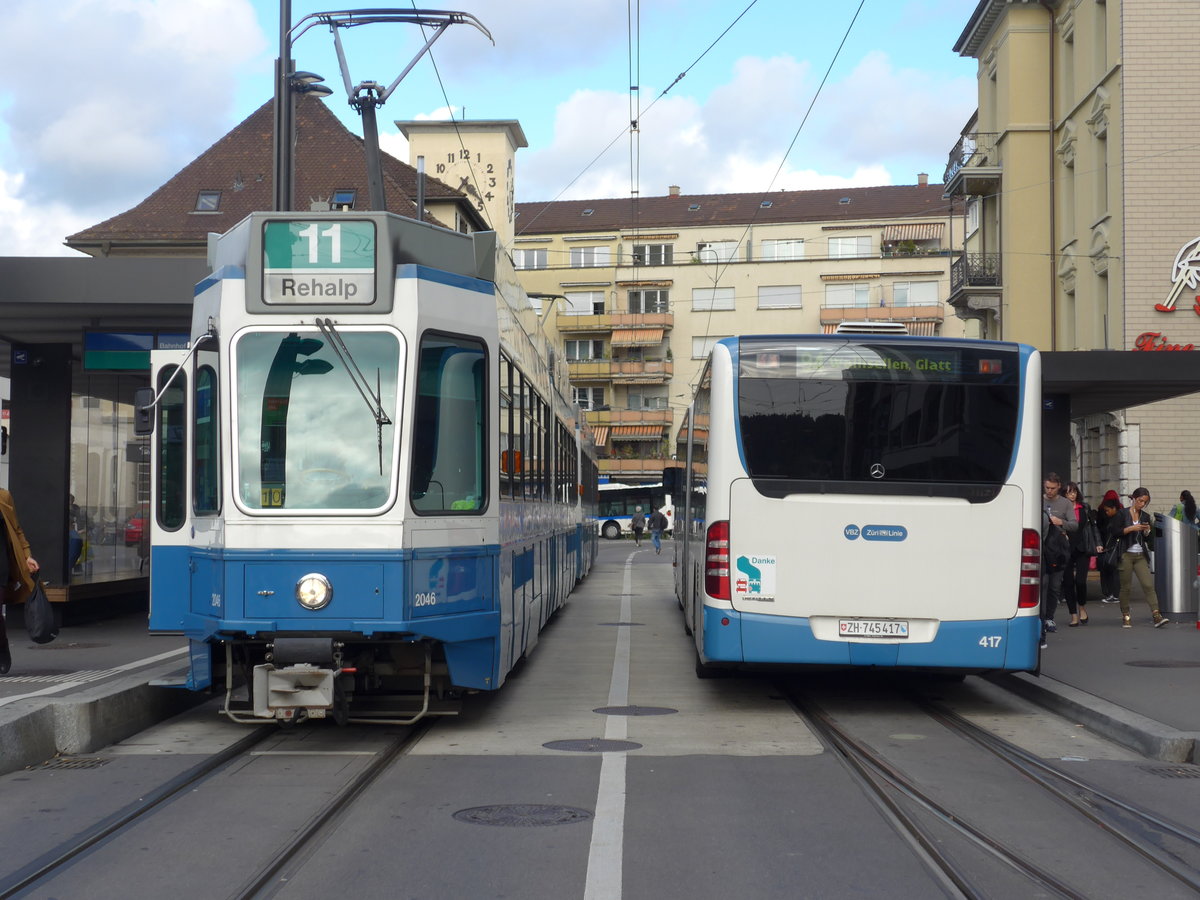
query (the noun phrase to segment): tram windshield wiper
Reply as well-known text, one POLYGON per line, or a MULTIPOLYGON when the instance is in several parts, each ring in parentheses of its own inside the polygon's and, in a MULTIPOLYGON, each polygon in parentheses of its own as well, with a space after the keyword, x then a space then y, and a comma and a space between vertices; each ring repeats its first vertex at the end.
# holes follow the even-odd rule
POLYGON ((315 321, 318 328, 325 337, 368 407, 375 420, 377 428, 380 474, 383 475, 383 448, 382 427, 394 424, 383 408, 380 374, 377 368, 377 384, 373 390, 331 319, 318 317, 315 321))

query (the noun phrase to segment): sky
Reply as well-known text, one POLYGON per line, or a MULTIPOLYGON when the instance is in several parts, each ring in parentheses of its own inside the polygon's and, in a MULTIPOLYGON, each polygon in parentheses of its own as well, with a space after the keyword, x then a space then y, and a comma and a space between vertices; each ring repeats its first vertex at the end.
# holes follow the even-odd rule
MULTIPOLYGON (((462 118, 519 120, 530 145, 517 155, 517 202, 666 195, 669 184, 695 194, 917 183, 918 172, 940 182, 949 152, 976 105, 976 62, 952 51, 978 0, 772 0, 459 0, 450 7, 476 16, 493 40, 469 24, 452 24, 405 78, 378 113, 383 149, 408 162, 408 152, 395 120, 462 118)), ((273 63, 279 52, 281 0, 5 0, 5 26, 0 32, 0 251, 7 256, 78 255, 61 245, 66 236, 135 206, 272 96, 273 63)), ((426 41, 416 24, 387 23, 340 30, 351 82, 393 83, 426 41)), ((319 0, 291 0, 296 68, 321 74, 334 92, 326 101, 351 130, 361 135, 358 117, 349 105, 331 31, 321 23, 300 32, 311 13, 345 8, 319 0)))

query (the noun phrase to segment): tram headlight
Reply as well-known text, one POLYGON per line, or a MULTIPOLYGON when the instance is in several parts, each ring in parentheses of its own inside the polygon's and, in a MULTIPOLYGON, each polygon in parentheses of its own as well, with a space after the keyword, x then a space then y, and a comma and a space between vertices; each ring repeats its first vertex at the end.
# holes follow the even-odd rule
POLYGON ((333 595, 332 585, 327 577, 319 573, 312 573, 304 576, 297 582, 295 592, 297 601, 306 609, 315 611, 323 608, 329 604, 333 595))

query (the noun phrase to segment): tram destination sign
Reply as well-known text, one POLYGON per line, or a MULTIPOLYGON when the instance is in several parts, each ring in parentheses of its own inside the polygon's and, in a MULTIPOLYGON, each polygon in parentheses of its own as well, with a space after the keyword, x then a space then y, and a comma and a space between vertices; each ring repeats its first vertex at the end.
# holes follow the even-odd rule
POLYGON ((376 224, 369 220, 319 220, 269 220, 263 223, 263 302, 272 305, 370 305, 375 301, 376 277, 376 224))

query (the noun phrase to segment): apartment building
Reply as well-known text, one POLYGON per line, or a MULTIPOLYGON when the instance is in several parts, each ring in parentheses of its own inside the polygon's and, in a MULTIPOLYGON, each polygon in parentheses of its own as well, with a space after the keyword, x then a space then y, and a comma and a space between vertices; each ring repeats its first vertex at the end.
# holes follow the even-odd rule
POLYGON ((1054 356, 1077 352, 1076 368, 1088 368, 1097 384, 1090 402, 1070 403, 1070 472, 1092 500, 1111 486, 1126 492, 1143 483, 1166 505, 1197 481, 1188 451, 1200 442, 1200 401, 1194 396, 1126 407, 1121 404, 1184 393, 1189 387, 1177 374, 1171 391, 1161 390, 1167 368, 1181 373, 1191 360, 1163 358, 1191 352, 1200 342, 1200 152, 1192 131, 1200 113, 1200 61, 1191 45, 1200 23, 1198 4, 1102 0, 980 0, 953 49, 978 61, 978 108, 952 150, 944 177, 947 193, 965 206, 965 251, 952 266, 950 302, 961 315, 974 316, 986 336, 1029 342, 1054 356))

